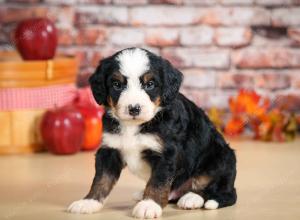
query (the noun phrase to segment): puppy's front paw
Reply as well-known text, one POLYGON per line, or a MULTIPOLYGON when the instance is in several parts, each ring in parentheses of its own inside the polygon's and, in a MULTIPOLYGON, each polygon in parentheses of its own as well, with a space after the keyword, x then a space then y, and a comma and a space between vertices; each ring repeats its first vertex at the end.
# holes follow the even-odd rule
POLYGON ((133 217, 147 219, 157 218, 161 216, 162 214, 162 208, 157 203, 150 199, 146 199, 148 200, 143 200, 137 203, 132 212, 133 217))
POLYGON ((195 193, 191 192, 189 192, 187 193, 181 197, 177 203, 177 205, 179 208, 186 209, 195 209, 200 208, 202 207, 204 203, 204 199, 199 195, 195 193))
POLYGON ((83 214, 89 214, 94 213, 100 210, 103 206, 104 205, 100 202, 96 200, 92 199, 83 199, 74 202, 68 207, 67 211, 72 213, 83 214))

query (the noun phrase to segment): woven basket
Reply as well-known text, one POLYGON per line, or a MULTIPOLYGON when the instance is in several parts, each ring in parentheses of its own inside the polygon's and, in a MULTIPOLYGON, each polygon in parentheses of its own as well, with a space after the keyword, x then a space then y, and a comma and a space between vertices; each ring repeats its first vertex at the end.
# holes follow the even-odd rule
POLYGON ((23 61, 16 52, 0 52, 0 134, 0 154, 20 153, 35 152, 43 150, 41 139, 39 133, 39 122, 43 114, 47 109, 63 105, 73 100, 75 94, 75 82, 78 69, 78 61, 73 57, 58 56, 54 60, 44 61, 23 61))

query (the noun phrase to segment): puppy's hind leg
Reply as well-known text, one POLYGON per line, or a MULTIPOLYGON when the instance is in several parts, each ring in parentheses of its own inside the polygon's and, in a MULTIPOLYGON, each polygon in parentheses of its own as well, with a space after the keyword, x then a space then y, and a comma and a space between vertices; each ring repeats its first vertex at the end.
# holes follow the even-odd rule
POLYGON ((207 192, 205 194, 205 199, 207 199, 204 204, 204 208, 207 209, 215 209, 233 205, 234 204, 235 204, 237 198, 236 191, 234 188, 232 191, 226 192, 211 192, 213 193, 207 192))
POLYGON ((204 200, 205 198, 204 208, 207 209, 215 209, 230 206, 236 203, 237 197, 236 190, 234 187, 235 172, 234 174, 224 177, 220 177, 218 181, 214 182, 207 187, 203 192, 204 200))
POLYGON ((177 205, 179 208, 186 209, 198 209, 203 207, 204 203, 204 199, 202 195, 202 190, 208 185, 211 180, 211 177, 206 175, 199 175, 201 176, 193 177, 191 180, 191 184, 189 192, 188 192, 185 194, 178 200, 177 205))

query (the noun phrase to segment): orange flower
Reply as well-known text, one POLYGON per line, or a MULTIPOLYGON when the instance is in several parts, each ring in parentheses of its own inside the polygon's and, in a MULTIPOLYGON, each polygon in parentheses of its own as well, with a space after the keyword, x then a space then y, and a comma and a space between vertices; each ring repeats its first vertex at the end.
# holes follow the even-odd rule
POLYGON ((250 116, 256 116, 258 117, 266 112, 270 105, 270 100, 265 98, 266 99, 264 99, 254 91, 245 90, 241 89, 238 94, 239 95, 235 98, 231 97, 229 100, 229 103, 230 109, 233 114, 240 114, 245 113, 249 115, 250 116))
POLYGON ((270 100, 266 98, 263 98, 254 91, 252 90, 247 90, 241 89, 236 97, 230 97, 229 101, 229 105, 232 116, 231 118, 225 127, 225 133, 229 135, 237 135, 243 132, 245 124, 246 124, 246 120, 249 120, 250 124, 254 125, 255 124, 257 136, 257 138, 259 133, 258 128, 259 121, 263 121, 265 118, 268 110, 270 106, 270 100))
POLYGON ((245 125, 244 121, 241 117, 237 116, 232 118, 231 118, 229 122, 227 124, 225 128, 225 134, 232 136, 235 136, 241 134, 244 130, 244 125, 245 125))

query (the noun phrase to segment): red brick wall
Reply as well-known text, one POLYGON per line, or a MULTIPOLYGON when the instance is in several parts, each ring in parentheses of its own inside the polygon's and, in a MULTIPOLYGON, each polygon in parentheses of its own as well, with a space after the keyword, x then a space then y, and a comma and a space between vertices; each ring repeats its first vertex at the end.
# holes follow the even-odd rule
POLYGON ((0 0, 0 49, 12 49, 10 34, 18 21, 29 17, 46 16, 55 21, 59 31, 60 52, 77 55, 81 62, 80 79, 91 73, 101 58, 108 55, 117 50, 127 47, 138 46, 145 47, 169 59, 178 67, 183 70, 185 77, 183 92, 194 99, 198 104, 205 107, 213 105, 226 108, 228 96, 235 93, 238 88, 255 88, 258 92, 271 96, 276 104, 282 104, 289 100, 291 109, 300 110, 300 0, 61 0, 0 0))

